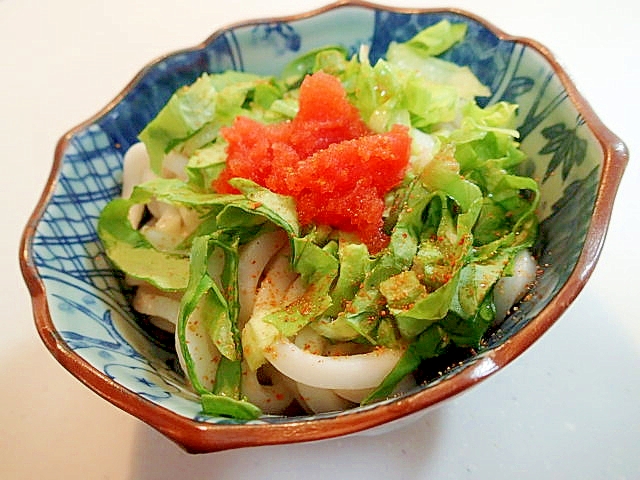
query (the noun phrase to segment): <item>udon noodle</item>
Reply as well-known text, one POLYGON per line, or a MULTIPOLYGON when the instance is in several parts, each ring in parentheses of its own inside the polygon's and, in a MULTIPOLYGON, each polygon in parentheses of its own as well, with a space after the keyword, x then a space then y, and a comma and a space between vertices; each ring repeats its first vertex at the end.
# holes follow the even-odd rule
MULTIPOLYGON (((371 346, 350 342, 329 342, 310 327, 305 327, 292 339, 280 337, 264 351, 265 364, 251 364, 245 359, 242 365, 242 392, 249 400, 267 414, 283 414, 294 402, 313 413, 346 409, 359 403, 384 379, 402 356, 403 350, 371 346)), ((254 329, 275 328, 261 321, 264 316, 304 294, 305 285, 291 267, 289 241, 285 231, 275 230, 255 238, 240 248, 238 276, 240 310, 238 320, 243 336, 251 334, 250 324, 254 329)), ((189 210, 158 202, 151 202, 146 206, 151 217, 141 224, 144 206, 136 205, 130 212, 130 221, 157 244, 166 247, 175 246, 197 227, 199 217, 189 210)), ((162 291, 146 283, 129 279, 137 288, 132 305, 137 311, 150 317, 155 325, 174 334, 180 306, 180 293, 162 291)), ((510 307, 522 297, 535 279, 537 263, 526 249, 515 258, 514 275, 500 279, 493 292, 498 321, 506 315, 510 307)), ((212 388, 221 356, 206 331, 206 322, 197 320, 200 312, 196 311, 186 331, 195 369, 205 388, 212 388)), ((154 177, 144 145, 140 143, 132 146, 125 156, 122 195, 127 198, 135 186, 154 177)), ((409 390, 415 383, 410 374, 395 388, 399 391, 409 390)), ((165 171, 167 176, 181 176, 179 167, 165 171)), ((186 370, 180 347, 175 345, 182 368, 186 370)), ((170 165, 183 165, 178 155, 174 155, 170 165)))
POLYGON ((519 174, 527 155, 520 149, 516 104, 500 100, 469 70, 439 56, 465 38, 467 26, 442 20, 403 43, 391 42, 384 56, 372 63, 366 45, 352 55, 343 47, 326 47, 299 55, 277 77, 234 71, 203 73, 191 84, 177 90, 125 153, 121 197, 108 202, 98 220, 98 232, 109 258, 135 290, 131 306, 158 328, 175 337, 175 352, 187 384, 200 398, 203 414, 247 420, 266 414, 315 413, 342 410, 406 392, 436 375, 428 370, 482 348, 486 332, 498 326, 535 281, 537 266, 530 250, 537 238, 540 188, 534 178, 519 174))

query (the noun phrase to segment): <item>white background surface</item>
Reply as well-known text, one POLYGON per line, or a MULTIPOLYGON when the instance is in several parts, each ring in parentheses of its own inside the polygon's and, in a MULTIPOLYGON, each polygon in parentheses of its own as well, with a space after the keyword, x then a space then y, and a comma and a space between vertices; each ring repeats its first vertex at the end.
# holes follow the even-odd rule
POLYGON ((0 227, 0 313, 0 479, 285 479, 299 476, 309 480, 325 478, 476 479, 640 479, 640 319, 638 313, 640 171, 634 153, 640 151, 639 33, 640 4, 633 2, 558 1, 516 2, 505 0, 430 2, 416 0, 387 3, 411 7, 456 6, 480 15, 508 33, 537 38, 554 52, 603 121, 628 144, 631 155, 600 261, 587 287, 557 324, 511 365, 474 389, 428 413, 418 421, 390 433, 294 445, 244 449, 198 456, 189 455, 146 425, 96 396, 57 364, 36 335, 29 296, 18 267, 18 247, 20 234, 40 195, 49 172, 57 139, 68 129, 92 115, 114 97, 145 63, 171 50, 197 44, 224 24, 250 18, 298 13, 323 5, 324 0, 197 1, 0 0, 0 227))

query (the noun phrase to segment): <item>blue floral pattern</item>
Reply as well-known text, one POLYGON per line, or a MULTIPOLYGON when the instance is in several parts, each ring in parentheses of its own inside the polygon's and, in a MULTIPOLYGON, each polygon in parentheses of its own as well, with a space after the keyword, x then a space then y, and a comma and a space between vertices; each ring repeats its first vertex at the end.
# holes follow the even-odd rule
MULTIPOLYGON (((494 94, 483 103, 505 100, 520 103, 518 117, 523 149, 529 153, 528 171, 542 183, 541 234, 536 250, 543 264, 548 264, 535 292, 541 301, 530 305, 525 302, 487 341, 486 350, 499 346, 529 322, 562 285, 571 271, 556 269, 553 264, 575 265, 582 249, 599 180, 601 150, 591 132, 584 125, 551 66, 527 46, 501 39, 481 23, 456 13, 406 14, 348 6, 305 19, 242 26, 222 32, 210 39, 203 48, 187 50, 165 57, 145 70, 117 104, 85 126, 74 131, 64 149, 54 191, 38 222, 29 253, 45 285, 52 321, 67 346, 84 361, 130 391, 186 417, 204 421, 226 423, 230 420, 200 416, 199 404, 174 370, 175 358, 152 341, 135 320, 119 278, 108 263, 96 234, 96 217, 107 202, 119 194, 123 153, 136 141, 136 135, 168 99, 174 90, 195 80, 204 71, 216 72, 231 69, 275 74, 300 52, 329 43, 340 43, 354 52, 362 41, 370 43, 372 58, 378 58, 391 41, 404 41, 419 30, 442 19, 466 23, 470 29, 467 38, 445 55, 448 59, 470 67, 494 94)), ((287 420, 267 417, 264 421, 282 422, 287 420)), ((461 368, 479 360, 471 357, 461 368)))

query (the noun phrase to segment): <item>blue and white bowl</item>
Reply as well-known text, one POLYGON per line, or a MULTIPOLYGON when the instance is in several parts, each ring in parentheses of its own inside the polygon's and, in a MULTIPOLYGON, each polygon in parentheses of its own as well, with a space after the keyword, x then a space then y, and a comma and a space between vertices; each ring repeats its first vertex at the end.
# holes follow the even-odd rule
POLYGON ((556 321, 582 289, 600 254, 615 194, 628 158, 625 145, 602 124, 548 51, 536 41, 509 36, 478 17, 459 10, 396 9, 348 0, 294 17, 249 22, 222 29, 194 48, 174 52, 146 66, 106 108, 65 134, 58 143, 50 180, 25 230, 20 257, 23 274, 31 292, 36 326, 45 345, 63 366, 101 396, 159 430, 189 452, 208 452, 238 447, 316 440, 361 431, 418 413, 479 383, 517 357, 556 321), (341 44, 355 52, 361 43, 370 44, 372 59, 382 54, 391 40, 404 41, 425 27, 444 19, 468 24, 467 38, 447 53, 445 58, 468 67, 494 92, 488 103, 505 100, 520 104, 518 118, 522 149, 530 156, 525 168, 541 184, 541 236, 535 250, 543 269, 534 291, 487 341, 485 347, 434 380, 399 398, 339 413, 299 417, 266 417, 249 422, 201 416, 199 402, 175 370, 176 356, 148 335, 130 308, 116 272, 110 266, 96 232, 97 216, 106 203, 120 193, 123 154, 177 88, 194 81, 201 73, 234 69, 263 74, 276 74, 299 53, 328 44, 341 44))

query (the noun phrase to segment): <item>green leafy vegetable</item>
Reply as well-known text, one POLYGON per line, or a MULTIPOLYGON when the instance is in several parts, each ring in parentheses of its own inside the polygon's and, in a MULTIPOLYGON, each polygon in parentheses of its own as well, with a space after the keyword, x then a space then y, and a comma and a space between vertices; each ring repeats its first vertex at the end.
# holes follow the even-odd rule
POLYGON ((134 278, 148 282, 160 289, 170 291, 177 291, 185 289, 188 280, 189 262, 187 256, 158 250, 137 230, 133 228, 128 218, 129 211, 135 202, 124 199, 115 199, 106 206, 101 213, 98 225, 98 233, 109 257, 116 266, 134 278))
MULTIPOLYGON (((437 57, 464 39, 467 26, 443 21, 422 31, 404 43, 391 43, 385 58, 371 65, 366 47, 350 58, 343 47, 330 46, 305 53, 286 66, 279 78, 236 72, 203 75, 191 85, 180 88, 140 134, 157 178, 136 186, 130 198, 112 200, 101 213, 97 229, 109 257, 125 274, 163 290, 183 293, 175 332, 188 379, 201 397, 203 413, 251 420, 262 413, 242 392, 243 361, 255 369, 265 361, 265 352, 279 338, 291 339, 308 327, 331 343, 352 342, 357 346, 400 348, 405 354, 384 380, 362 403, 390 396, 400 381, 423 363, 455 347, 478 347, 495 316, 493 289, 499 278, 510 274, 514 256, 534 243, 538 224, 535 213, 539 200, 539 187, 533 179, 519 175, 518 168, 526 156, 519 148, 515 119, 517 106, 503 101, 480 108, 474 98, 491 94, 470 70, 437 57), (239 193, 219 194, 211 187, 225 167, 227 144, 220 131, 241 114, 265 123, 286 121, 297 115, 299 87, 305 76, 321 70, 339 78, 350 100, 372 132, 387 132, 395 123, 408 126, 413 140, 410 164, 402 183, 389 194, 384 219, 389 245, 374 256, 354 235, 321 225, 301 228, 294 200, 241 177, 228 181, 239 193), (286 255, 304 290, 300 296, 264 311, 260 317, 241 326, 238 275, 241 249, 251 241, 273 230, 286 231, 289 243, 286 255), (185 230, 173 245, 160 247, 152 240, 155 226, 137 228, 128 221, 133 208, 162 208, 185 216, 185 230), (201 328, 220 354, 214 378, 204 379, 188 341, 189 329, 201 328), (186 179, 162 178, 164 157, 174 151, 186 157, 186 179)), ((582 149, 574 131, 554 126, 542 132, 549 142, 541 153, 554 154, 551 169, 562 164, 562 154, 582 149)))

